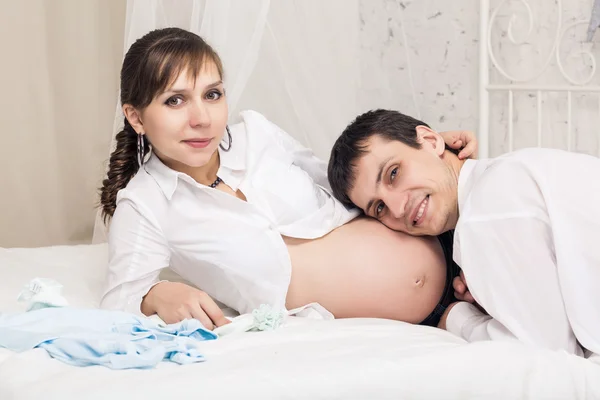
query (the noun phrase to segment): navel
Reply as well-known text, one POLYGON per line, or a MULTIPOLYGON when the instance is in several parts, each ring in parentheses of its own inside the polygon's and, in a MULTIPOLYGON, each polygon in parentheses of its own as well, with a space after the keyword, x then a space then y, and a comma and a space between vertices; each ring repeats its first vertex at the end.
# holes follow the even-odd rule
POLYGON ((418 287, 423 287, 425 282, 425 278, 424 276, 415 279, 415 286, 418 287))

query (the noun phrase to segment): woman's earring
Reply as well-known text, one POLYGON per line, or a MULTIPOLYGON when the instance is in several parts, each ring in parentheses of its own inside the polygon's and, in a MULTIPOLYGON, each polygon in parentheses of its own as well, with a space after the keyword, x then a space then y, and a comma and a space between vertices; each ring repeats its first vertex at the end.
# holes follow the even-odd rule
POLYGON ((143 136, 145 136, 141 133, 138 133, 137 136, 137 155, 139 168, 141 168, 143 164, 144 160, 145 152, 145 145, 143 136))
POLYGON ((228 135, 228 140, 229 144, 227 148, 224 148, 222 144, 220 144, 220 146, 222 149, 222 150, 227 152, 228 151, 231 149, 232 141, 232 137, 228 126, 226 126, 226 130, 228 135))

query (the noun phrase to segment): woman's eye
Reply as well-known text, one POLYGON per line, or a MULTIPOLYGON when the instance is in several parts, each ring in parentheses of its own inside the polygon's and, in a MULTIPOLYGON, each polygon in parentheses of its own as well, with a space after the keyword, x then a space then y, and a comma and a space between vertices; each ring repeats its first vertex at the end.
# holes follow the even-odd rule
POLYGON ((210 92, 206 94, 207 99, 212 100, 218 100, 222 95, 222 93, 220 91, 216 90, 210 92))
POLYGON ((166 100, 165 104, 173 107, 181 105, 183 103, 183 99, 179 96, 173 96, 166 100))
POLYGON ((379 216, 382 211, 384 210, 385 204, 382 202, 380 202, 377 206, 375 211, 377 216, 379 216))
POLYGON ((397 167, 393 169, 390 174, 390 182, 394 182, 392 181, 396 178, 398 170, 398 169, 397 167))

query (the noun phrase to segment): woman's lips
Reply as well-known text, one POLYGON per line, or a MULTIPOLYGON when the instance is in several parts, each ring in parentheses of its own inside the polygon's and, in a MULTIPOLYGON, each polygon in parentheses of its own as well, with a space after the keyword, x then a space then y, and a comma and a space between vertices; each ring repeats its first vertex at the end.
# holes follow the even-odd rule
POLYGON ((190 139, 188 140, 184 140, 183 142, 191 147, 196 148, 204 148, 206 147, 211 143, 212 139, 190 139))

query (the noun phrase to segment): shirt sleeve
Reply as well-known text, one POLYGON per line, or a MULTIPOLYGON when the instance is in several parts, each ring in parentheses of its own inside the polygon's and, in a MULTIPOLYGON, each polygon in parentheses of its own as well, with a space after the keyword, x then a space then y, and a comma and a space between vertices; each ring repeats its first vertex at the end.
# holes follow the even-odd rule
POLYGON ((446 323, 446 330, 459 336, 470 342, 474 341, 498 339, 510 339, 515 337, 500 324, 490 316, 483 313, 472 304, 465 302, 460 302, 451 309, 448 315, 446 323))
POLYGON ((159 275, 161 270, 169 266, 170 256, 170 251, 163 234, 157 224, 146 217, 130 199, 125 198, 119 201, 117 208, 111 221, 108 240, 109 250, 109 261, 107 285, 101 301, 101 308, 116 309, 137 314, 142 314, 140 309, 143 298, 153 286, 160 282, 159 275))
POLYGON ((449 313, 446 323, 447 329, 469 341, 517 339, 526 343, 557 350, 562 349, 581 356, 582 352, 573 333, 566 313, 558 276, 551 226, 539 187, 526 171, 518 167, 509 167, 492 172, 486 179, 486 183, 477 186, 467 201, 466 212, 461 214, 455 233, 455 250, 459 255, 458 263, 463 270, 469 290, 475 299, 491 316, 486 316, 470 304, 457 304, 449 313))

